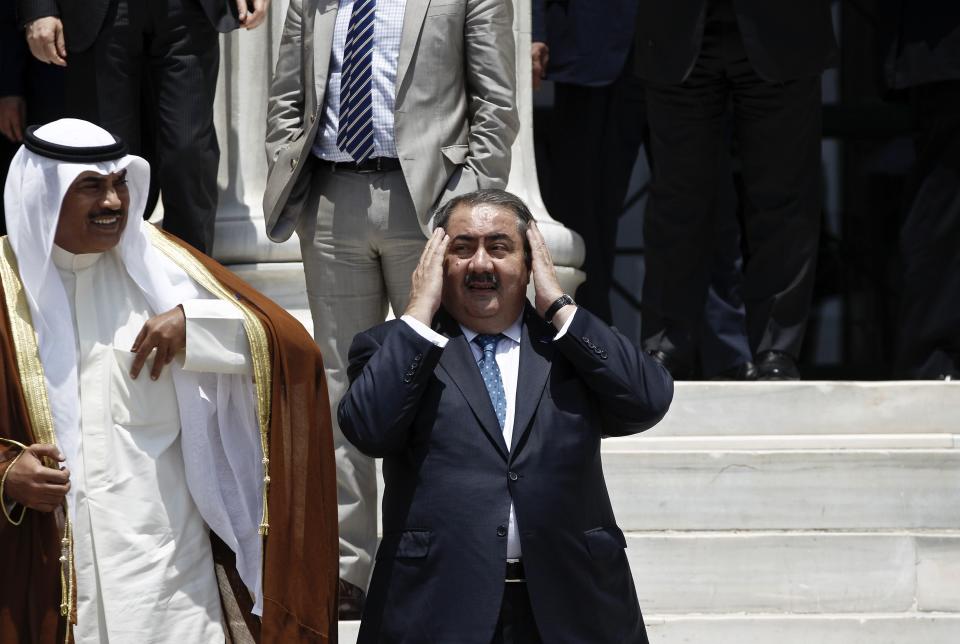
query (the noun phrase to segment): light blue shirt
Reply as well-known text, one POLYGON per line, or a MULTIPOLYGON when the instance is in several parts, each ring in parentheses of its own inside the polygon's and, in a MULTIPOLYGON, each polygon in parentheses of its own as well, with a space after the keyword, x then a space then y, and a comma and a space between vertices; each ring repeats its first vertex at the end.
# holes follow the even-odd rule
MULTIPOLYGON (((396 82, 400 44, 406 0, 377 0, 373 39, 372 88, 372 106, 374 151, 372 157, 398 157, 394 135, 394 117, 396 82)), ((313 154, 325 160, 338 162, 353 161, 352 157, 338 148, 336 144, 339 118, 341 77, 344 47, 355 0, 340 0, 335 25, 325 98, 320 127, 312 149, 313 154)))

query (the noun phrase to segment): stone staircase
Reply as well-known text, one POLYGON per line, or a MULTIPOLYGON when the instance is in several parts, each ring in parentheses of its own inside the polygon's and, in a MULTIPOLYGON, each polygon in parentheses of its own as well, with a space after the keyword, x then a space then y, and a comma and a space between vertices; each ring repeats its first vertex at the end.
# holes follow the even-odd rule
MULTIPOLYGON (((671 412, 661 424, 640 436, 607 440, 603 446, 605 473, 619 523, 627 536, 629 558, 652 644, 960 644, 960 383, 929 382, 841 383, 800 383, 679 383, 671 412)), ((358 623, 340 624, 341 643, 354 644, 358 623)))

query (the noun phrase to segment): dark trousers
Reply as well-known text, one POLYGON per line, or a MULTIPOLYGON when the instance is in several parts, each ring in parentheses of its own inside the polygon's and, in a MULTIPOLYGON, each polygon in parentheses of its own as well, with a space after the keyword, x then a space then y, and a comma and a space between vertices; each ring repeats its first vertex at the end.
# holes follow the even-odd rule
POLYGON ((754 354, 767 350, 779 350, 798 356, 812 295, 820 210, 820 77, 774 82, 763 80, 749 63, 731 5, 709 2, 701 53, 690 74, 681 84, 647 83, 647 107, 654 164, 650 198, 644 225, 646 265, 643 293, 643 347, 665 351, 680 361, 692 363, 709 281, 714 229, 710 220, 720 180, 716 159, 723 145, 727 101, 732 101, 735 137, 742 165, 744 225, 749 256, 743 286, 749 344, 754 354))
POLYGON ((491 644, 541 644, 542 640, 539 635, 533 615, 526 583, 505 583, 504 595, 499 618, 491 644))
POLYGON ((154 196, 159 188, 164 208, 164 229, 208 254, 212 249, 217 200, 217 178, 219 151, 213 120, 213 106, 219 63, 219 38, 197 0, 115 0, 110 6, 102 30, 90 50, 69 53, 66 91, 68 104, 77 116, 93 121, 126 140, 132 153, 142 155, 151 163, 151 191, 154 196))
POLYGON ((960 379, 960 80, 919 86, 912 91, 919 131, 916 138, 917 159, 908 190, 910 202, 900 233, 900 250, 903 267, 897 371, 900 377, 928 379, 949 376, 960 379))
POLYGON ((643 90, 640 81, 629 72, 631 65, 627 64, 624 72, 611 86, 595 87, 556 83, 550 149, 549 188, 544 196, 549 212, 560 222, 582 236, 586 252, 583 268, 587 278, 575 295, 577 302, 608 323, 612 322, 610 296, 615 255, 618 220, 622 212, 630 178, 642 141, 642 131, 645 126, 643 90))

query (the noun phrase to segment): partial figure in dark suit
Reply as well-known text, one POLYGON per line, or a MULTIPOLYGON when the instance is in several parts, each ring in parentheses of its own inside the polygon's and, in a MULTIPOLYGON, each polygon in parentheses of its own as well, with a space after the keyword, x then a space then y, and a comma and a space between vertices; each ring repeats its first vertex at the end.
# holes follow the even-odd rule
MULTIPOLYGON (((0 6, 0 136, 0 186, 5 182, 10 162, 22 142, 26 126, 50 122, 64 115, 63 70, 42 64, 31 57, 17 25, 16 6, 11 2, 2 2, 0 6)), ((0 234, 6 234, 4 206, 0 198, 0 234)))
POLYGON ((582 236, 586 250, 583 268, 587 278, 576 294, 579 303, 606 322, 612 323, 610 296, 616 249, 617 229, 633 168, 639 152, 646 124, 643 88, 630 62, 638 0, 533 0, 533 87, 538 89, 541 77, 554 81, 554 104, 550 125, 549 184, 543 195, 551 215, 582 236))
POLYGON ((645 80, 654 172, 644 229, 646 252, 643 331, 644 346, 677 372, 690 369, 708 282, 712 228, 709 221, 718 182, 717 149, 724 144, 724 119, 728 99, 732 99, 735 131, 742 164, 745 231, 750 257, 743 284, 749 338, 759 379, 799 379, 796 363, 804 333, 812 293, 821 203, 820 169, 820 75, 835 59, 836 47, 827 0, 640 0, 637 20, 636 57, 638 74, 645 80))
POLYGON ((907 90, 914 109, 917 129, 915 142, 917 159, 907 187, 909 205, 900 232, 900 251, 903 267, 897 377, 924 379, 960 379, 960 5, 929 0, 902 1, 893 2, 898 30, 887 68, 888 85, 895 90, 907 90))
POLYGON ((219 66, 219 32, 254 28, 264 20, 270 0, 18 0, 20 20, 33 55, 42 62, 66 67, 66 98, 69 115, 93 122, 126 140, 131 152, 146 157, 152 169, 149 213, 160 189, 164 210, 163 228, 209 255, 212 250, 217 201, 217 178, 219 151, 213 119, 213 106, 219 66))
POLYGON ((626 541, 613 516, 601 466, 600 443, 603 436, 632 434, 648 429, 664 417, 674 389, 668 372, 624 337, 562 292, 545 242, 522 201, 501 190, 483 190, 453 199, 436 214, 436 226, 414 273, 410 303, 403 316, 357 335, 350 350, 350 387, 339 407, 340 428, 364 453, 384 458, 383 532, 362 621, 358 642, 565 643, 646 644, 647 638, 625 551, 626 541), (531 306, 525 294, 532 276, 536 300, 531 306))

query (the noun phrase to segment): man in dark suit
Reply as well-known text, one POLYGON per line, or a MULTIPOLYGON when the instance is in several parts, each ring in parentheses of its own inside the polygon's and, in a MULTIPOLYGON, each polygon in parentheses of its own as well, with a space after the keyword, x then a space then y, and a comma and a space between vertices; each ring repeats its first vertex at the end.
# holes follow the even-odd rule
POLYGON ((634 434, 655 425, 667 411, 674 390, 668 372, 636 346, 562 292, 546 245, 523 202, 501 190, 483 190, 453 199, 436 214, 437 225, 413 275, 410 303, 403 316, 357 335, 350 350, 350 388, 339 406, 340 426, 345 436, 367 454, 384 458, 383 534, 363 616, 358 642, 562 643, 581 642, 645 644, 647 640, 625 552, 626 541, 614 518, 599 459, 601 436, 634 434), (530 277, 534 279, 535 301, 531 306, 525 295, 530 277))
MULTIPOLYGON (((22 142, 27 125, 46 123, 62 117, 64 113, 63 70, 42 64, 31 57, 17 26, 16 7, 13 3, 0 3, 0 136, 0 186, 5 183, 10 162, 22 142)), ((0 198, 0 234, 6 234, 4 206, 0 198)))
POLYGON ((820 212, 820 74, 836 57, 828 0, 640 0, 635 47, 638 73, 646 82, 648 117, 654 163, 651 191, 645 222, 646 271, 643 290, 643 345, 675 373, 689 371, 704 307, 713 230, 709 220, 718 185, 717 151, 724 143, 724 123, 727 103, 732 100, 736 139, 742 166, 745 232, 749 256, 743 287, 749 340, 757 366, 757 379, 798 379, 797 359, 804 333, 812 293, 820 212))
POLYGON ((610 300, 618 223, 646 125, 643 89, 628 55, 632 47, 638 0, 572 0, 565 2, 534 0, 532 46, 533 85, 536 90, 542 77, 554 81, 554 107, 551 115, 547 175, 550 179, 543 194, 550 214, 583 237, 586 252, 583 268, 587 278, 577 292, 578 302, 609 324, 612 320, 610 300))
POLYGON ((219 66, 219 34, 241 27, 252 29, 264 20, 270 0, 18 0, 20 21, 33 55, 40 61, 66 67, 66 102, 71 116, 89 120, 120 136, 135 154, 145 155, 152 168, 150 210, 160 189, 164 208, 164 229, 209 255, 212 249, 217 200, 217 178, 219 151, 213 119, 213 106, 219 66))

